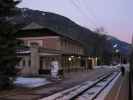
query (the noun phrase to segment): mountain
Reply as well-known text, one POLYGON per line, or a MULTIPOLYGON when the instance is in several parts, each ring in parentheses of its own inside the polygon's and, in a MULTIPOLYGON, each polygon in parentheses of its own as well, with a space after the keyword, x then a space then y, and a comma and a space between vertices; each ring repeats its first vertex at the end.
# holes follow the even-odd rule
POLYGON ((83 44, 86 49, 86 53, 91 54, 93 54, 93 48, 95 41, 99 36, 98 34, 94 33, 88 29, 81 26, 75 23, 69 19, 63 16, 56 14, 48 12, 44 12, 36 10, 32 10, 27 8, 23 8, 22 9, 21 8, 22 14, 15 16, 12 21, 18 25, 21 25, 19 26, 23 27, 33 22, 38 24, 44 27, 61 34, 65 36, 73 39, 76 40, 81 41, 79 42, 83 44))
POLYGON ((107 36, 107 41, 109 41, 111 43, 112 47, 114 47, 113 49, 115 50, 117 49, 117 50, 119 50, 120 53, 124 55, 130 55, 132 47, 131 47, 131 44, 125 42, 120 40, 112 36, 109 36, 109 35, 107 36), (114 46, 115 46, 115 47, 114 46))
MULTIPOLYGON (((21 27, 23 27, 33 22, 34 22, 44 27, 54 31, 63 35, 67 37, 71 38, 80 42, 86 49, 86 53, 90 55, 94 55, 98 50, 96 49, 98 45, 100 45, 101 40, 100 40, 102 36, 95 32, 93 32, 90 30, 77 24, 69 19, 63 16, 53 13, 40 11, 36 10, 32 10, 27 8, 21 8, 21 11, 22 13, 18 15, 13 17, 11 20, 11 21, 21 27)), ((114 50, 109 48, 113 48, 109 46, 113 46, 115 44, 117 44, 121 47, 119 48, 123 53, 128 52, 129 52, 129 44, 128 44, 113 37, 108 36, 106 34, 106 43, 105 47, 106 51, 111 52, 114 50), (108 40, 109 37, 112 39, 108 40), (110 43, 111 45, 109 45, 110 43)), ((100 46, 99 47, 100 49, 100 46)))

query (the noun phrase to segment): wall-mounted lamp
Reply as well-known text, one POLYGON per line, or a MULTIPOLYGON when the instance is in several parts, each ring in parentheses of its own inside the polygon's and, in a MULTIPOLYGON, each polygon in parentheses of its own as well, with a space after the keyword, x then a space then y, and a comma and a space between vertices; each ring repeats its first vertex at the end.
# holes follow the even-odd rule
POLYGON ((72 61, 72 58, 70 57, 67 59, 70 61, 72 61))

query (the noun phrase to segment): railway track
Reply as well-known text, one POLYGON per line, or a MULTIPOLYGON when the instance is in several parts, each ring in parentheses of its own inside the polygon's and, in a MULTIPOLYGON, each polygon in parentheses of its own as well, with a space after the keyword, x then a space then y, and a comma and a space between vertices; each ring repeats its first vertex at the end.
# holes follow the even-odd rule
POLYGON ((118 71, 110 71, 112 72, 105 73, 101 75, 94 81, 87 81, 73 87, 62 91, 54 94, 50 96, 46 97, 42 99, 39 100, 95 100, 100 93, 112 82, 119 73, 118 71))

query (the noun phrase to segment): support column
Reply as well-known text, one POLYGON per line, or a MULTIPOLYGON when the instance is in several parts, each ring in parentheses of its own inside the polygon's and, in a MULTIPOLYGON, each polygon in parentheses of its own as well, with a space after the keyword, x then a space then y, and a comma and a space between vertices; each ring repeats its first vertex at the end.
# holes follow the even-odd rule
POLYGON ((31 67, 30 71, 32 75, 37 75, 38 73, 40 64, 38 63, 40 63, 39 59, 40 61, 39 56, 39 52, 38 51, 39 47, 37 43, 32 43, 31 46, 31 67))
POLYGON ((64 68, 63 63, 63 59, 62 55, 61 55, 57 56, 57 57, 59 65, 59 75, 62 76, 64 75, 64 68))
POLYGON ((25 65, 24 70, 24 74, 30 74, 30 70, 29 61, 29 57, 27 56, 24 57, 25 61, 25 65))
POLYGON ((88 71, 88 58, 86 56, 85 61, 85 70, 88 71))
POLYGON ((41 66, 43 66, 42 68, 43 70, 46 69, 44 70, 48 69, 46 67, 46 62, 45 58, 42 59, 43 63, 42 61, 43 65, 41 66))
POLYGON ((92 58, 92 70, 95 66, 95 60, 96 59, 92 58))

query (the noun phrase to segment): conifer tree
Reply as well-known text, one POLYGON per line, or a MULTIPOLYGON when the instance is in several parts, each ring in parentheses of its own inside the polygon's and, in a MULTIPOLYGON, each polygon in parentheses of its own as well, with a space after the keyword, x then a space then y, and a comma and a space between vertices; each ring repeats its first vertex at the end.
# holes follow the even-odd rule
POLYGON ((16 26, 12 23, 11 24, 10 18, 11 18, 19 12, 16 6, 19 2, 20 1, 12 0, 0 0, 0 88, 3 87, 1 88, 7 87, 12 83, 11 78, 12 76, 13 78, 16 74, 15 66, 18 62, 18 59, 16 53, 16 48, 19 42, 18 41, 15 36, 15 33, 17 30, 16 26))

